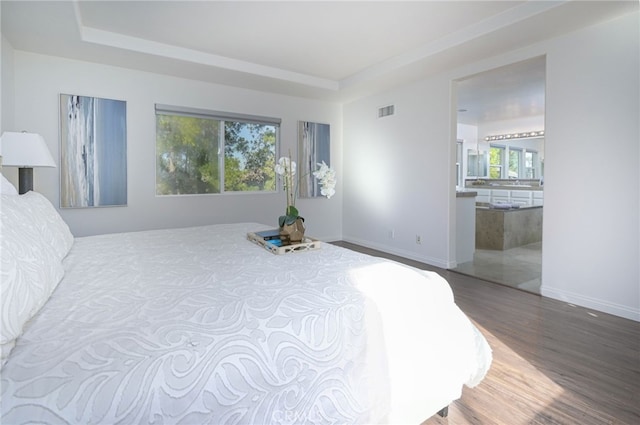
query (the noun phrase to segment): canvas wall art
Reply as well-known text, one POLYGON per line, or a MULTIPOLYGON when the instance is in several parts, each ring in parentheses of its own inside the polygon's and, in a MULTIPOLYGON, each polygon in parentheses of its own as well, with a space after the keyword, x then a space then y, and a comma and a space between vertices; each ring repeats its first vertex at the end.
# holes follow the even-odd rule
POLYGON ((60 204, 61 208, 78 208, 112 206, 123 206, 127 204, 127 159, 126 101, 74 95, 60 94, 60 149, 61 161, 60 171, 61 175, 60 204))
POLYGON ((312 174, 317 168, 317 164, 323 161, 330 166, 330 125, 303 121, 299 121, 298 126, 298 165, 299 169, 298 174, 300 176, 298 196, 304 198, 322 196, 320 186, 312 174))

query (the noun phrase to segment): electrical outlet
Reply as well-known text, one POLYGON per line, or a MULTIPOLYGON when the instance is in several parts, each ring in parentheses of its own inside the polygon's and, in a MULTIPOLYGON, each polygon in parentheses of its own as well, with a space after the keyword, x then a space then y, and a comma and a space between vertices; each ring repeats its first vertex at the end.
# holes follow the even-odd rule
POLYGON ((389 231, 389 238, 394 239, 395 237, 395 231, 396 230, 392 229, 390 230, 389 231))
POLYGON ((416 244, 421 244, 421 237, 420 235, 416 235, 416 244))

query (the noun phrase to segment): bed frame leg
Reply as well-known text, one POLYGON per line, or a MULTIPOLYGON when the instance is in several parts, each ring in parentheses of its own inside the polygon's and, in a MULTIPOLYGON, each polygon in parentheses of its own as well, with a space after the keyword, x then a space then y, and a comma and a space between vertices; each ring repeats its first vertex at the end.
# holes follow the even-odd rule
POLYGON ((443 417, 441 418, 446 418, 448 415, 448 407, 450 406, 445 406, 445 407, 441 409, 441 410, 437 412, 438 416, 443 417))

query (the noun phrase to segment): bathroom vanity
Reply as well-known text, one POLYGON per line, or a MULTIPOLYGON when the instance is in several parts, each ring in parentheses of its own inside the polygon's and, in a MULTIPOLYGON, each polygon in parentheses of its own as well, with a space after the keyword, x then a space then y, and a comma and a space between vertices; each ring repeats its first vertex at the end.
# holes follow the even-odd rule
POLYGON ((504 250, 529 244, 542 241, 542 228, 543 206, 521 206, 517 208, 494 208, 490 206, 476 205, 475 243, 476 249, 504 250))

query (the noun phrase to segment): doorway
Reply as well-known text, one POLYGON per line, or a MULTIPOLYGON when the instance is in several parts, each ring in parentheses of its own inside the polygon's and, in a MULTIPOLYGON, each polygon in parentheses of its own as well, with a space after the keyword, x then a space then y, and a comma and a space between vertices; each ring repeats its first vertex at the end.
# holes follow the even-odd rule
POLYGON ((457 131, 456 138, 457 190, 477 192, 475 223, 475 250, 471 261, 459 262, 453 271, 540 294, 542 266, 542 220, 544 204, 544 134, 546 57, 537 57, 473 75, 456 81, 457 131))

